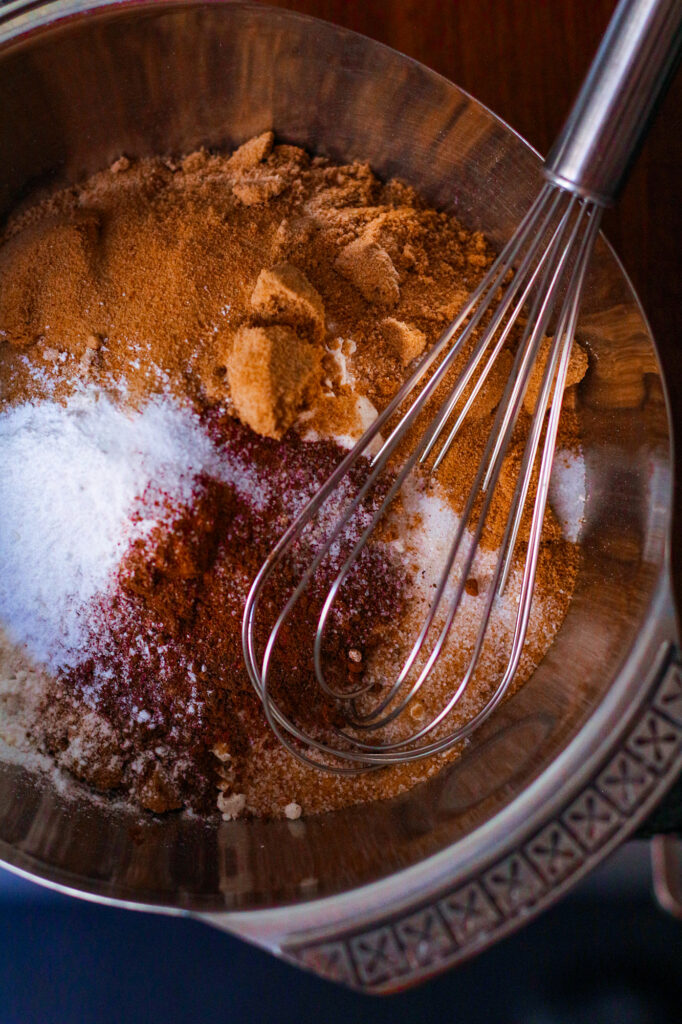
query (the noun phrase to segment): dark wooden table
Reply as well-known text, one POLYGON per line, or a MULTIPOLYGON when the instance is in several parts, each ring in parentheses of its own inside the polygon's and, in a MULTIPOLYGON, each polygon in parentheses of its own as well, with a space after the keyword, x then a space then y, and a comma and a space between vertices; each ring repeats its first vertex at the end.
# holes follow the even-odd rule
MULTIPOLYGON (((615 6, 616 0, 439 0, 270 0, 278 5, 323 18, 375 38, 425 63, 470 92, 513 126, 544 154, 559 130, 615 6)), ((682 478, 682 304, 682 269, 679 250, 682 230, 682 70, 662 103, 659 114, 617 208, 606 215, 605 230, 631 277, 651 323, 658 344, 675 413, 678 444, 678 480, 682 478)), ((682 544, 677 544, 677 593, 682 599, 682 544)), ((678 494, 677 513, 682 512, 682 503, 678 494)))

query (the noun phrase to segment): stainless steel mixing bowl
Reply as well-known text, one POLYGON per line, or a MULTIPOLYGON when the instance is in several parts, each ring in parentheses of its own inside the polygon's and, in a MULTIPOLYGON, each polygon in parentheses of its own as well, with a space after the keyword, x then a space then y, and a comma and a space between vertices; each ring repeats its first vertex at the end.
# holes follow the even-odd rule
MULTIPOLYGON (((188 817, 141 818, 131 810, 61 789, 16 765, 0 766, 0 855, 7 865, 46 883, 90 898, 196 916, 231 930, 327 977, 375 991, 389 991, 455 963, 507 933, 555 899, 633 830, 665 790, 681 766, 682 690, 670 580, 671 442, 664 387, 651 333, 627 278, 605 241, 600 241, 579 332, 591 350, 590 373, 580 388, 580 422, 589 480, 579 583, 565 623, 536 674, 476 735, 459 762, 401 798, 306 820, 209 824, 188 817)), ((64 1, 56 4, 21 0, 0 13, 0 213, 33 191, 79 179, 119 157, 232 145, 272 126, 281 138, 340 160, 367 159, 380 176, 399 176, 499 244, 505 241, 540 185, 539 158, 512 130, 456 86, 401 55, 357 35, 292 13, 239 3, 64 1)))

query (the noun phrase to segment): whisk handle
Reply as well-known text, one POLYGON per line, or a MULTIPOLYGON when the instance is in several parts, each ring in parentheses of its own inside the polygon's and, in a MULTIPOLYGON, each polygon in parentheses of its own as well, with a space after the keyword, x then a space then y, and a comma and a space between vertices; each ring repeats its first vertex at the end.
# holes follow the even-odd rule
POLYGON ((620 0, 586 78, 567 119, 545 162, 545 174, 553 182, 604 205, 613 204, 624 181, 638 147, 646 132, 655 104, 671 77, 682 48, 682 0, 620 0))

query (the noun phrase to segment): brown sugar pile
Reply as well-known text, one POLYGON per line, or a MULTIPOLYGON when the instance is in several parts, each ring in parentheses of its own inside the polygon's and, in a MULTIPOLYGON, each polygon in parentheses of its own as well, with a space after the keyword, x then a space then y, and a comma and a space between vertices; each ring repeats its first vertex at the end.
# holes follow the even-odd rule
MULTIPOLYGON (((295 509, 294 495, 319 484, 391 397, 422 353, 433 344, 495 257, 485 238, 425 204, 413 189, 397 181, 380 182, 366 164, 339 165, 276 141, 268 131, 226 156, 200 150, 181 159, 121 160, 84 183, 14 212, 0 237, 0 410, 24 401, 70 401, 74 395, 104 393, 134 410, 159 393, 191 406, 220 445, 246 445, 256 466, 291 499, 260 513, 239 504, 230 488, 209 479, 200 482, 193 507, 125 556, 119 570, 116 615, 104 608, 99 637, 77 668, 60 676, 46 695, 35 739, 62 764, 99 789, 129 793, 140 805, 157 812, 185 806, 209 810, 217 787, 222 814, 281 814, 293 801, 309 813, 396 794, 438 770, 441 761, 422 762, 355 779, 323 775, 297 763, 273 740, 244 671, 239 643, 241 609, 250 581, 295 509), (149 656, 125 660, 141 636, 149 656), (143 705, 152 708, 150 720, 135 718, 143 705)), ((409 553, 385 562, 372 549, 336 645, 349 679, 366 671, 376 634, 401 618, 405 585, 424 571, 409 553), (385 602, 363 603, 367 583, 383 578, 385 602)), ((577 552, 548 508, 537 582, 537 610, 518 686, 542 657, 565 614, 577 572, 577 552)), ((439 469, 439 494, 452 515, 460 513, 512 366, 513 335, 480 393, 461 435, 439 469)), ((482 540, 485 553, 500 545, 539 379, 534 376, 482 540)), ((330 726, 336 711, 309 700, 310 664, 297 664, 292 643, 288 685, 330 726)), ((561 422, 559 445, 577 448, 577 419, 569 404, 561 422)), ((576 346, 569 376, 572 396, 588 365, 585 352, 576 346)), ((483 600, 483 570, 467 582, 467 600, 483 600)), ((485 681, 461 713, 476 712, 488 695, 485 681)), ((493 650, 487 663, 491 680, 503 657, 493 650)), ((436 703, 449 688, 446 672, 433 693, 436 703)), ((313 603, 303 617, 311 624, 320 605, 313 603)), ((281 699, 297 702, 282 681, 281 699)))

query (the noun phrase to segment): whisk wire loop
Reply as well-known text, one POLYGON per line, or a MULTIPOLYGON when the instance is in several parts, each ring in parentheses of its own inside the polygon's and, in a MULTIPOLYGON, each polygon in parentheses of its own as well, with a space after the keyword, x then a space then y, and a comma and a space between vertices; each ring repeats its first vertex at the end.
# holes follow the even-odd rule
MULTIPOLYGON (((543 423, 552 393, 553 401, 542 455, 538 488, 538 499, 534 509, 528 556, 525 563, 512 650, 506 670, 494 694, 482 710, 466 724, 449 735, 421 749, 423 755, 445 752, 472 732, 501 702, 517 669, 527 631, 542 528, 563 393, 586 269, 598 229, 601 212, 598 208, 584 206, 574 230, 576 234, 583 219, 589 218, 589 226, 581 242, 579 253, 563 305, 555 337, 556 341, 546 365, 533 419, 534 437, 526 452, 516 489, 515 498, 521 508, 530 483, 530 474, 536 457, 543 423)), ((488 595, 486 607, 468 670, 448 703, 428 725, 408 739, 392 745, 356 744, 365 752, 399 749, 430 731, 452 711, 465 690, 479 656, 501 573, 503 555, 510 541, 509 534, 518 529, 517 521, 510 519, 488 595)), ((453 600, 451 609, 457 605, 462 596, 460 591, 453 600)), ((413 751, 404 757, 411 760, 413 751)))
MULTIPOLYGON (((507 390, 513 385, 511 396, 505 395, 499 408, 505 407, 505 398, 509 398, 505 417, 495 425, 477 477, 473 485, 454 540, 442 571, 434 598, 421 631, 395 683, 383 701, 365 719, 375 719, 379 711, 387 706, 401 687, 421 651, 438 612, 456 559, 460 551, 464 531, 470 519, 474 504, 481 487, 483 468, 490 459, 487 479, 493 470, 499 473, 520 408, 535 352, 540 343, 555 300, 557 282, 560 278, 569 248, 564 248, 555 268, 551 259, 558 252, 576 200, 572 198, 548 248, 550 258, 544 272, 543 287, 554 268, 550 288, 546 291, 540 289, 536 305, 540 306, 533 331, 526 329, 507 390)), ((377 727, 383 727, 398 716, 423 685, 442 649, 463 595, 464 584, 470 573, 490 503, 489 494, 480 514, 475 534, 470 544, 458 588, 439 638, 421 673, 408 694, 389 716, 376 722, 377 727)), ((385 501, 351 552, 331 587, 320 618, 315 640, 316 667, 319 671, 318 679, 322 686, 321 650, 324 631, 330 611, 337 594, 390 500, 385 501)), ((409 459, 394 488, 398 489, 411 464, 409 459)), ((569 245, 573 242, 580 226, 579 217, 573 227, 569 245)), ((442 418, 440 414, 434 419, 439 429, 442 418)), ((527 474, 526 492, 530 483, 530 474, 527 474)), ((497 321, 493 321, 490 331, 494 331, 497 321)), ((461 387, 461 377, 454 391, 461 387)), ((451 403, 450 398, 445 404, 447 410, 451 403)), ((419 738, 418 732, 410 740, 419 738)))
POLYGON ((602 206, 614 198, 679 49, 682 8, 678 0, 621 0, 573 109, 543 169, 547 181, 515 232, 460 312, 423 357, 405 383, 280 538, 254 580, 246 602, 242 630, 245 664, 270 725, 285 748, 303 763, 343 775, 447 752, 481 725, 504 698, 519 667, 528 629, 563 395, 588 265, 598 232, 602 206), (456 526, 425 619, 398 675, 371 708, 363 706, 369 683, 338 693, 325 677, 322 643, 334 604, 366 544, 412 472, 437 472, 490 377, 513 330, 520 334, 513 366, 496 413, 484 455, 456 526), (445 643, 460 611, 468 574, 472 570, 523 405, 529 406, 529 390, 534 394, 533 409, 505 526, 466 667, 442 707, 420 727, 391 741, 376 734, 404 713, 445 651, 445 643), (315 675, 323 692, 345 704, 347 725, 328 736, 307 734, 279 705, 270 685, 273 655, 281 629, 326 557, 344 560, 324 600, 313 643, 315 675), (260 600, 268 581, 322 510, 335 515, 332 495, 343 506, 304 570, 269 634, 261 657, 256 638, 260 600), (514 568, 514 627, 503 670, 495 670, 490 695, 477 710, 448 731, 439 728, 460 703, 481 663, 497 600, 507 586, 514 568), (399 470, 395 471, 401 444, 451 373, 457 377, 399 470), (535 493, 527 540, 517 559, 520 533, 533 484, 535 493), (344 533, 357 511, 368 514, 357 543, 344 533), (355 493, 342 492, 345 476, 358 465, 365 474, 355 493), (379 481, 385 469, 392 475, 385 494, 379 481), (364 505, 371 492, 379 507, 370 513, 364 505), (538 360, 544 363, 537 392, 534 373, 538 360), (545 336, 553 328, 553 336, 545 352, 545 336), (459 357, 465 365, 456 375, 459 357))
MULTIPOLYGON (((466 580, 470 574, 491 501, 493 490, 488 490, 468 549, 455 594, 451 601, 441 632, 419 676, 408 693, 389 715, 376 722, 377 713, 388 706, 406 678, 409 669, 422 649, 431 626, 436 617, 455 562, 460 552, 461 542, 479 492, 485 465, 493 447, 495 452, 490 468, 497 479, 509 444, 532 367, 532 353, 541 342, 546 324, 555 304, 558 284, 571 246, 581 226, 584 208, 573 225, 567 247, 559 248, 573 209, 573 201, 569 204, 550 246, 550 256, 538 295, 536 318, 530 317, 535 326, 525 332, 507 389, 512 388, 511 401, 508 407, 514 414, 500 421, 500 413, 491 434, 491 438, 440 577, 435 596, 423 627, 398 679, 380 705, 363 718, 379 729, 398 717, 420 690, 442 651, 461 603, 466 580), (492 446, 495 437, 502 443, 492 446), (552 277, 547 289, 547 279, 552 277)), ((400 742, 399 746, 416 741, 441 722, 454 708, 466 690, 481 652, 493 603, 505 565, 505 550, 512 556, 516 533, 531 480, 531 473, 539 441, 542 418, 536 415, 534 419, 535 431, 526 449, 513 501, 512 528, 506 531, 469 667, 456 690, 441 712, 423 728, 400 742)), ((347 571, 357 555, 355 551, 342 571, 347 571)), ((549 381, 553 378, 555 365, 552 361, 549 381)), ((361 725, 356 716, 352 722, 355 727, 361 725)), ((506 405, 503 397, 500 410, 506 405)))
MULTIPOLYGON (((550 468, 556 441, 556 428, 553 439, 551 428, 555 416, 558 424, 558 415, 561 405, 577 318, 578 307, 588 263, 601 219, 601 208, 584 205, 581 211, 581 216, 589 219, 589 224, 580 244, 579 252, 557 326, 554 342, 550 348, 535 412, 532 419, 529 435, 512 504, 512 510, 508 527, 501 548, 505 555, 504 567, 497 592, 503 593, 511 568, 514 551, 532 478, 532 468, 536 460, 549 400, 548 389, 554 381, 551 409, 557 408, 549 422, 543 448, 543 460, 548 459, 550 468), (560 370, 557 375, 557 362, 560 370)), ((542 509, 543 517, 546 496, 541 499, 539 490, 536 502, 543 502, 542 509)))
MULTIPOLYGON (((438 358, 491 282, 506 273, 515 255, 530 232, 548 195, 554 190, 546 184, 521 222, 518 232, 495 261, 459 316, 444 331, 436 343, 424 356, 413 373, 401 387, 396 395, 330 475, 326 482, 290 525, 270 553, 253 582, 246 602, 243 620, 242 637, 246 666, 253 684, 259 693, 261 685, 253 642, 253 631, 255 615, 262 590, 291 543, 300 536, 304 529, 349 471, 365 453, 379 435, 382 428, 414 389, 438 358)), ((411 408, 411 419, 416 417, 448 367, 441 365, 439 378, 430 380, 431 387, 428 395, 422 393, 420 402, 411 408)), ((393 449, 396 440, 395 431, 374 458, 373 463, 383 463, 393 449)), ((296 591, 294 603, 319 565, 319 561, 302 582, 302 589, 296 591)), ((343 526, 327 541, 330 548, 343 526)), ((349 512, 350 516, 362 499, 358 499, 349 512)), ((326 553, 321 553, 320 563, 326 553)))
POLYGON ((254 579, 245 607, 242 636, 247 668, 270 725, 284 746, 305 763, 343 774, 444 753, 472 733, 502 700, 518 668, 527 632, 562 397, 585 274, 599 225, 599 208, 553 185, 546 185, 512 237, 458 316, 442 334, 392 400, 288 528, 254 579), (453 535, 425 619, 394 681, 370 709, 359 704, 372 682, 341 692, 328 683, 324 667, 324 640, 332 609, 365 546, 410 476, 433 453, 479 367, 484 364, 430 469, 435 472, 454 440, 510 334, 529 306, 528 315, 483 457, 453 535), (335 741, 320 739, 302 730, 279 706, 271 691, 270 673, 280 631, 326 558, 339 543, 351 520, 374 489, 405 436, 418 419, 480 326, 481 332, 455 382, 386 490, 328 589, 312 644, 316 679, 323 692, 347 705, 346 728, 336 730, 335 741), (502 469, 537 359, 558 303, 560 307, 503 536, 467 667, 443 706, 421 726, 395 740, 360 739, 362 732, 377 733, 402 715, 421 690, 441 655, 460 609, 502 469), (506 665, 485 705, 472 717, 445 734, 427 737, 444 722, 462 700, 479 665, 496 599, 503 592, 511 571, 520 528, 541 446, 537 491, 522 574, 514 632, 506 665), (271 629, 261 658, 257 655, 255 635, 257 615, 264 588, 292 546, 334 493, 344 505, 304 570, 271 629), (378 443, 360 487, 347 498, 338 487, 361 458, 366 459, 378 443), (380 434, 430 370, 430 376, 383 441, 380 434), (437 636, 429 648, 430 633, 437 626, 437 636), (478 502, 475 523, 469 528, 478 502), (447 593, 447 608, 440 611, 447 593))
MULTIPOLYGON (((258 671, 252 639, 256 611, 262 590, 292 542, 301 535, 304 529, 347 473, 368 450, 382 427, 414 389, 464 322, 482 295, 506 275, 514 259, 534 227, 554 189, 546 184, 520 224, 518 232, 496 260, 457 318, 445 330, 389 404, 292 523, 272 551, 256 577, 247 598, 243 620, 242 638, 247 669, 255 688, 260 692, 280 630, 320 565, 358 507, 374 484, 404 433, 410 427, 442 380, 467 338, 468 332, 453 346, 408 411, 371 462, 372 473, 338 519, 336 526, 319 549, 275 623, 264 654, 261 672, 258 671)), ((418 455, 409 461, 400 477, 401 484, 412 468, 418 455)), ((494 295, 493 287, 488 295, 488 306, 494 295)), ((318 680, 322 688, 327 688, 319 673, 318 680)), ((381 515, 389 502, 383 502, 381 515)), ((391 488, 393 496, 399 488, 391 488)))

